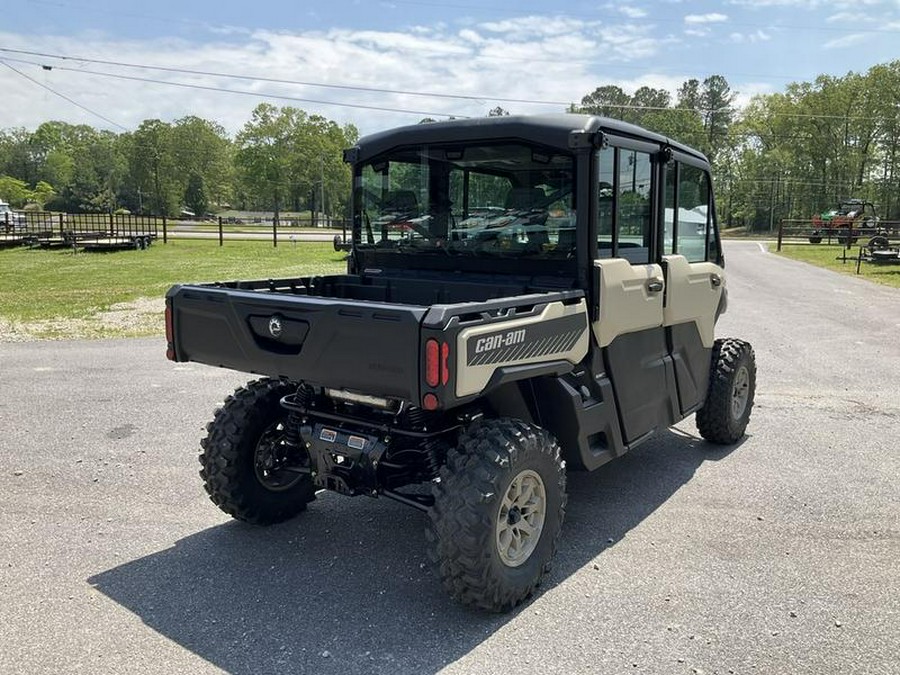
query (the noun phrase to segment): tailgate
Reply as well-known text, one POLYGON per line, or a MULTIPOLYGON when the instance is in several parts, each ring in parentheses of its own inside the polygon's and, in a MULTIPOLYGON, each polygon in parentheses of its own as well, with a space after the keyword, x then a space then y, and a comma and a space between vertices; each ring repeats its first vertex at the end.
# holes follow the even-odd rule
POLYGON ((191 361, 274 377, 412 401, 418 400, 419 372, 419 325, 427 310, 423 307, 197 286, 175 286, 166 295, 171 307, 174 355, 176 361, 191 361))

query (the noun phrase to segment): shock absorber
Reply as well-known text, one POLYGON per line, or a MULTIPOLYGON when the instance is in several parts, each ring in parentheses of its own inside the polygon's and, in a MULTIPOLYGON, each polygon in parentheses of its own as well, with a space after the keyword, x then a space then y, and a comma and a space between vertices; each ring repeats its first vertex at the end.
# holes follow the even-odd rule
MULTIPOLYGON (((284 438, 285 442, 289 447, 291 452, 296 453, 303 448, 303 443, 300 431, 303 421, 301 415, 297 412, 292 410, 289 413, 285 422, 284 438)), ((298 388, 294 398, 296 404, 306 409, 311 401, 313 394, 312 390, 308 386, 301 384, 298 388)))
POLYGON ((428 418, 428 413, 424 409, 417 407, 409 407, 406 412, 406 423, 410 429, 417 430, 422 430, 426 425, 428 418))
POLYGON ((423 467, 429 480, 436 477, 440 468, 441 460, 440 454, 445 450, 441 441, 434 439, 425 441, 421 445, 423 456, 423 467))
POLYGON ((296 412, 289 413, 285 422, 284 437, 284 441, 293 451, 301 447, 302 443, 300 433, 301 418, 296 412))

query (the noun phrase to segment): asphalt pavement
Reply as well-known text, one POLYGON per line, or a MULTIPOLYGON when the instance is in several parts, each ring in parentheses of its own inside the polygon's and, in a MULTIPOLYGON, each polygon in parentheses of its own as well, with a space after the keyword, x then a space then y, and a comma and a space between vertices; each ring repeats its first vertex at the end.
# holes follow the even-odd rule
POLYGON ((799 673, 896 675, 900 666, 900 291, 774 256, 755 243, 729 242, 726 248, 730 305, 717 333, 752 341, 760 368, 756 404, 746 440, 733 448, 714 448, 697 437, 692 418, 592 474, 571 474, 569 506, 554 570, 535 599, 509 616, 473 613, 450 602, 425 564, 424 514, 389 501, 324 494, 299 519, 260 529, 229 520, 206 497, 197 474, 198 442, 217 402, 248 378, 240 373, 165 361, 162 339, 0 344, 0 673, 425 673, 799 673))

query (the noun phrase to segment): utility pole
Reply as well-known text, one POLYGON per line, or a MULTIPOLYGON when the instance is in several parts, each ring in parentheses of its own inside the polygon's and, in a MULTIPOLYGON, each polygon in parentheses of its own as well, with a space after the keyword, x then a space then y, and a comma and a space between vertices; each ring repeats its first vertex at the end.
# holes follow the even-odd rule
POLYGON ((769 230, 771 233, 774 229, 774 214, 775 194, 777 178, 773 178, 772 183, 770 195, 770 205, 769 226, 769 230))
POLYGON ((324 180, 324 155, 320 155, 320 209, 322 213, 322 222, 323 226, 328 226, 325 222, 325 203, 324 180))

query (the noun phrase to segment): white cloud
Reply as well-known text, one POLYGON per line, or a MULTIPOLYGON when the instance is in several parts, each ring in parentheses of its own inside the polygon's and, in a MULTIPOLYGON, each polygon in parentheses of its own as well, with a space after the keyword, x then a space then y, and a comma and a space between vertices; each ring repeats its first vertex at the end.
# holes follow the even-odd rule
POLYGON ((684 16, 684 23, 691 25, 695 25, 724 22, 728 20, 728 16, 720 13, 708 13, 706 14, 694 14, 684 16))
POLYGON ((475 31, 470 29, 464 29, 459 31, 458 36, 463 40, 475 44, 483 44, 485 41, 483 37, 475 31))
POLYGON ((772 7, 790 7, 804 9, 815 9, 823 7, 835 7, 839 9, 858 9, 860 5, 873 6, 880 5, 885 3, 890 4, 890 0, 729 0, 729 4, 749 7, 753 9, 772 7))
POLYGON ((866 40, 867 36, 864 34, 856 33, 837 38, 827 42, 823 46, 824 49, 837 49, 844 48, 856 45, 866 40))
POLYGON ((772 40, 771 35, 760 29, 759 29, 754 32, 746 33, 733 32, 729 36, 730 41, 736 44, 754 44, 762 42, 766 42, 772 40))
POLYGON ((590 27, 600 26, 600 22, 589 22, 578 19, 559 16, 541 16, 534 15, 493 22, 487 22, 480 24, 481 28, 492 33, 504 34, 511 39, 520 39, 530 36, 538 36, 557 35, 574 31, 580 31, 590 27))
POLYGON ((842 11, 831 15, 826 18, 827 23, 841 23, 846 24, 869 23, 876 19, 872 15, 858 12, 850 12, 842 11))
POLYGON ((646 17, 648 14, 646 10, 636 7, 628 5, 623 5, 618 7, 617 6, 618 11, 625 16, 631 19, 637 19, 646 17))

